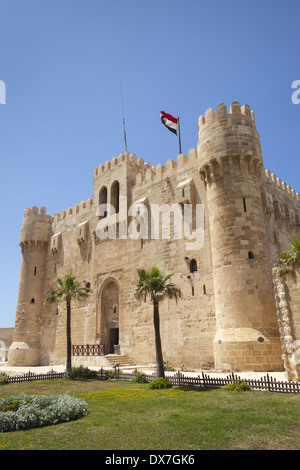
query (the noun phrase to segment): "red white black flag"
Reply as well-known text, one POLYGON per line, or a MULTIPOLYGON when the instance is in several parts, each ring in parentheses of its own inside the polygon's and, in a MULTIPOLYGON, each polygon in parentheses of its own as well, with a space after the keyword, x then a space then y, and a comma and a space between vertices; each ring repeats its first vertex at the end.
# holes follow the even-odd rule
POLYGON ((177 135, 178 121, 178 119, 173 117, 172 115, 168 114, 163 111, 161 111, 161 120, 162 122, 169 130, 177 135))

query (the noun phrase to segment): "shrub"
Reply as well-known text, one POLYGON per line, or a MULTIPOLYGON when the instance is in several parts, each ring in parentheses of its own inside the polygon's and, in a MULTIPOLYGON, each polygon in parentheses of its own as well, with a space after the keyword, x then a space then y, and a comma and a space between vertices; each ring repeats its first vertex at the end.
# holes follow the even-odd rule
POLYGON ((8 432, 40 427, 57 424, 63 422, 74 420, 87 415, 88 411, 86 402, 79 398, 71 397, 67 394, 60 396, 39 396, 22 394, 22 395, 10 397, 4 399, 0 399, 0 432, 8 432))
POLYGON ((250 384, 249 386, 245 380, 235 379, 229 384, 227 384, 225 388, 232 391, 250 391, 251 389, 250 384))
POLYGON ((105 371, 105 378, 106 380, 110 379, 114 379, 114 371, 112 370, 109 370, 105 371))
POLYGON ((175 371, 175 369, 170 365, 168 361, 164 361, 163 366, 165 371, 175 371))
POLYGON ((142 371, 137 371, 137 374, 136 372, 134 379, 133 377, 132 382, 137 383, 147 383, 148 381, 145 373, 141 372, 142 371))
POLYGON ((158 378, 149 383, 149 388, 152 389, 162 389, 171 388, 172 386, 168 378, 158 378))
POLYGON ((81 365, 80 366, 72 368, 72 378, 76 380, 96 379, 97 377, 97 372, 81 365))
POLYGON ((0 385, 7 384, 9 381, 7 374, 4 372, 0 372, 0 385))

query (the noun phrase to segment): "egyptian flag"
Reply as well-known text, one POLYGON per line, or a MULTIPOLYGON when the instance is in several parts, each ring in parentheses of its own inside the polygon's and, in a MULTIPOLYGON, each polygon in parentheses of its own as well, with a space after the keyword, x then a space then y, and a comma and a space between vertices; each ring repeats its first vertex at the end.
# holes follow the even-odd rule
POLYGON ((162 122, 169 130, 177 135, 178 119, 173 117, 172 115, 168 114, 163 111, 161 111, 161 120, 162 122))

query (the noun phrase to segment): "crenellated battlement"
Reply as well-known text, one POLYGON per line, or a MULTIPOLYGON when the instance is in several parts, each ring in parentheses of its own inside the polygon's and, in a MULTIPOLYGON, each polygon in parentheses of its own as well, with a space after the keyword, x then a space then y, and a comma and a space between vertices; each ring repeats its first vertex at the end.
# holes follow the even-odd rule
POLYGON ((47 215, 47 211, 46 207, 42 206, 40 209, 36 206, 31 207, 33 208, 26 208, 26 210, 24 212, 24 219, 29 218, 31 215, 31 218, 36 217, 34 218, 38 218, 42 220, 44 219, 45 220, 51 219, 51 215, 47 215))
POLYGON ((50 235, 52 219, 50 215, 47 215, 45 206, 40 208, 33 206, 35 207, 25 209, 23 223, 21 229, 20 240, 19 245, 23 248, 27 245, 37 245, 38 243, 43 245, 48 243, 50 235))
POLYGON ((121 166, 126 160, 136 166, 139 170, 144 168, 144 160, 141 158, 137 159, 136 155, 135 154, 131 154, 127 151, 126 150, 124 154, 119 154, 118 157, 112 157, 111 160, 107 160, 104 164, 100 164, 98 167, 94 169, 94 177, 98 177, 102 175, 104 173, 108 171, 113 170, 117 167, 121 166))
POLYGON ((136 186, 140 186, 148 183, 152 181, 155 182, 163 180, 172 176, 176 179, 179 177, 183 170, 189 169, 197 160, 197 150, 193 148, 188 151, 188 157, 183 154, 178 154, 176 161, 172 159, 168 159, 164 165, 158 164, 153 166, 149 163, 144 164, 144 173, 138 173, 136 177, 136 186))
POLYGON ((260 177, 263 168, 263 164, 261 151, 260 138, 256 128, 254 114, 246 103, 242 108, 240 103, 235 101, 231 104, 229 114, 225 103, 220 103, 217 107, 217 113, 210 108, 206 110, 205 116, 200 116, 198 124, 198 128, 199 140, 197 146, 200 173, 206 182, 213 181, 226 174, 245 173, 251 174, 260 177))
POLYGON ((55 223, 67 218, 70 216, 86 214, 87 213, 92 209, 93 203, 93 198, 89 197, 86 201, 81 201, 80 204, 75 204, 72 208, 70 207, 65 210, 63 210, 59 213, 54 214, 51 220, 55 223))
POLYGON ((270 172, 270 170, 266 169, 265 172, 265 176, 268 183, 273 184, 284 192, 289 195, 297 201, 300 201, 300 196, 298 192, 297 192, 279 178, 275 174, 270 172))
POLYGON ((199 118, 198 123, 198 127, 199 137, 200 139, 200 133, 204 127, 210 124, 214 124, 217 120, 220 125, 226 125, 227 121, 229 125, 236 124, 248 125, 256 129, 254 113, 251 109, 249 105, 245 104, 242 107, 239 102, 236 101, 231 103, 229 114, 227 111, 227 107, 225 103, 218 104, 216 113, 211 107, 207 109, 204 116, 202 114, 199 118))

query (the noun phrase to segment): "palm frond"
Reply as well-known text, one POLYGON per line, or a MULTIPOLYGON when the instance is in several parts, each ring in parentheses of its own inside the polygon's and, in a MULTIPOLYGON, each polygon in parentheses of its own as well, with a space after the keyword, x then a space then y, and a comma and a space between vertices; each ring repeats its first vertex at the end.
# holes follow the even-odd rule
POLYGON ((277 253, 277 263, 280 269, 280 276, 289 275, 295 276, 296 271, 300 270, 300 236, 297 236, 290 240, 291 245, 290 250, 286 251, 281 251, 277 253))
POLYGON ((142 269, 138 269, 137 271, 139 275, 139 280, 137 284, 135 294, 136 298, 143 300, 149 295, 152 301, 160 301, 166 298, 174 298, 177 300, 181 296, 181 292, 179 288, 172 283, 166 283, 175 273, 165 275, 158 267, 154 266, 148 271, 142 269))
POLYGON ((90 294, 90 288, 82 287, 80 283, 76 279, 76 277, 72 275, 72 271, 61 278, 58 278, 56 281, 58 286, 56 289, 52 289, 48 290, 47 295, 47 302, 61 301, 73 298, 73 299, 82 300, 86 299, 90 294))

